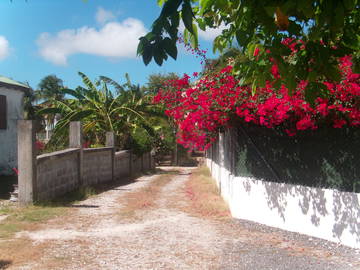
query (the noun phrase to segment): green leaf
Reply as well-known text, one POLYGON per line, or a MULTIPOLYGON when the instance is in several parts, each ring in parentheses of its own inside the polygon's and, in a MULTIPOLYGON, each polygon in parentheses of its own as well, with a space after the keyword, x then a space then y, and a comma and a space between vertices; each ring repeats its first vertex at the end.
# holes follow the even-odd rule
POLYGON ((341 2, 339 2, 335 10, 335 14, 334 21, 332 23, 334 30, 336 30, 343 27, 344 25, 344 19, 345 13, 344 15, 344 10, 343 6, 341 2))
POLYGON ((171 40, 170 38, 166 37, 163 41, 163 46, 167 54, 170 55, 175 61, 177 58, 177 50, 176 43, 171 40))
POLYGON ((314 15, 314 10, 312 5, 312 1, 306 1, 302 3, 300 7, 303 13, 306 17, 307 18, 312 18, 314 15))
POLYGON ((93 110, 81 110, 83 111, 76 112, 71 115, 69 119, 71 121, 77 121, 81 120, 90 115, 96 112, 93 110))
POLYGON ((250 37, 248 33, 244 31, 240 30, 236 31, 236 39, 240 47, 243 47, 241 48, 245 49, 250 41, 250 37))
POLYGON ((142 37, 139 39, 140 41, 137 48, 137 55, 142 55, 142 54, 144 50, 144 43, 147 42, 143 40, 146 38, 142 37))
POLYGON ((309 72, 308 75, 307 80, 310 82, 314 82, 316 80, 317 76, 317 72, 313 70, 309 72))
POLYGON ((258 73, 256 80, 257 86, 261 87, 265 87, 266 83, 265 73, 260 73, 259 75, 258 73))
POLYGON ((42 109, 38 111, 37 112, 38 115, 55 114, 60 113, 60 114, 64 112, 63 111, 61 108, 45 108, 43 109, 42 109))
POLYGON ((201 15, 208 10, 211 5, 213 5, 214 1, 215 0, 200 0, 199 7, 200 5, 200 15, 201 15))
POLYGON ((352 10, 354 9, 357 2, 356 0, 343 0, 343 3, 346 9, 348 10, 352 10))
POLYGON ((145 42, 147 41, 148 43, 154 40, 155 40, 156 36, 153 32, 150 32, 146 34, 145 37, 145 42))
POLYGON ((165 57, 164 55, 165 55, 164 49, 162 45, 162 42, 158 41, 160 42, 156 43, 157 46, 155 48, 153 52, 153 56, 156 63, 160 66, 161 66, 165 57))
POLYGON ((160 7, 163 6, 166 1, 167 0, 157 0, 158 7, 159 5, 160 7))
POLYGON ((253 97, 256 93, 257 85, 257 84, 255 79, 252 84, 251 91, 253 97))
POLYGON ((153 49, 151 44, 147 44, 144 48, 142 56, 143 58, 143 63, 144 61, 145 65, 148 65, 149 64, 153 56, 153 49))
POLYGON ((206 31, 206 24, 205 20, 199 19, 197 21, 199 27, 202 31, 206 31))
POLYGON ((301 26, 292 21, 291 20, 289 26, 287 30, 289 33, 289 34, 293 35, 300 36, 302 28, 301 26))
POLYGON ((171 15, 177 11, 182 1, 183 0, 167 0, 163 6, 162 10, 159 17, 167 17, 171 15))
POLYGON ((189 0, 185 0, 182 6, 182 19, 186 28, 190 33, 194 34, 193 25, 192 20, 193 22, 193 14, 190 2, 189 0))
POLYGON ((338 82, 341 80, 341 75, 340 70, 336 67, 338 66, 332 65, 327 65, 324 71, 325 71, 325 75, 331 80, 338 82))
POLYGON ((97 90, 95 86, 89 78, 84 73, 80 72, 77 73, 81 76, 83 82, 87 87, 93 91, 96 91, 97 90))
POLYGON ((308 84, 305 90, 305 100, 312 106, 314 106, 316 98, 318 97, 322 97, 326 96, 326 92, 327 90, 325 85, 321 83, 313 82, 312 82, 308 84))
POLYGON ((193 23, 193 27, 194 33, 190 35, 191 44, 193 48, 197 48, 198 46, 198 35, 196 26, 193 23))
POLYGON ((289 96, 290 94, 291 96, 294 91, 297 85, 296 80, 293 73, 289 71, 288 76, 285 77, 285 82, 284 82, 286 86, 288 89, 289 96))
POLYGON ((276 9, 276 7, 274 6, 268 6, 264 7, 264 8, 268 16, 273 17, 275 13, 276 9))
POLYGON ((62 92, 65 92, 63 93, 68 94, 74 97, 79 99, 80 100, 84 99, 84 96, 75 90, 70 89, 66 88, 62 89, 62 92))

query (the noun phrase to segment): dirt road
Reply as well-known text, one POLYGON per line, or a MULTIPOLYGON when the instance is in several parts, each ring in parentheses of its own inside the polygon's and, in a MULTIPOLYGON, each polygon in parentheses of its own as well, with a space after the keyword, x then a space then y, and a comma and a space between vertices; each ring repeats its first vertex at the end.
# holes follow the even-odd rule
POLYGON ((40 254, 20 265, 9 265, 8 269, 117 269, 264 269, 337 269, 341 270, 352 269, 360 269, 360 251, 336 245, 328 242, 278 230, 250 222, 234 220, 230 218, 224 219, 203 218, 188 211, 190 203, 184 188, 193 168, 167 168, 174 171, 168 180, 160 183, 156 182, 160 175, 142 176, 133 183, 123 186, 117 186, 74 205, 69 215, 61 218, 55 218, 33 231, 24 231, 16 234, 16 238, 31 239, 32 248, 42 250, 40 254), (157 185, 159 189, 154 202, 146 201, 142 202, 143 197, 129 196, 152 185, 157 185), (130 208, 141 201, 139 209, 130 208), (125 200, 133 200, 130 204, 125 200))

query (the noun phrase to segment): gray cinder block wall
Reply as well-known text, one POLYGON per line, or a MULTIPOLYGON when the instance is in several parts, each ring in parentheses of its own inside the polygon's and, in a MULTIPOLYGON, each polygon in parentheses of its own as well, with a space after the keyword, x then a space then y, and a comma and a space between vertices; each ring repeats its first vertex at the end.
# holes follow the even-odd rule
POLYGON ((37 201, 50 200, 83 186, 88 186, 125 178, 140 172, 155 168, 155 163, 150 153, 146 153, 142 156, 133 155, 130 151, 125 151, 115 152, 114 142, 115 144, 114 135, 108 132, 106 136, 107 140, 107 147, 87 149, 82 149, 82 130, 80 122, 71 122, 69 136, 69 149, 36 156, 34 121, 21 120, 18 124, 18 145, 19 167, 19 200, 21 204, 29 204, 37 201))

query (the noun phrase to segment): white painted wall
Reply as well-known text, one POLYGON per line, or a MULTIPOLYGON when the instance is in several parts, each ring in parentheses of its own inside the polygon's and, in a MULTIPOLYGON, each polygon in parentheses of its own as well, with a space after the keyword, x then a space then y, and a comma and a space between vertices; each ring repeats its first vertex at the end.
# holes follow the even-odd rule
POLYGON ((221 191, 221 195, 229 205, 233 217, 241 219, 249 220, 267 225, 324 239, 351 247, 356 248, 360 248, 360 193, 342 192, 328 189, 324 189, 262 181, 257 179, 244 177, 235 177, 226 169, 217 164, 207 157, 206 164, 211 171, 211 173, 221 191))
POLYGON ((8 89, 4 87, 0 87, 0 95, 5 95, 7 98, 7 130, 0 129, 0 175, 5 174, 9 174, 13 173, 12 170, 13 167, 17 167, 17 120, 23 119, 23 99, 24 93, 19 90, 8 89))

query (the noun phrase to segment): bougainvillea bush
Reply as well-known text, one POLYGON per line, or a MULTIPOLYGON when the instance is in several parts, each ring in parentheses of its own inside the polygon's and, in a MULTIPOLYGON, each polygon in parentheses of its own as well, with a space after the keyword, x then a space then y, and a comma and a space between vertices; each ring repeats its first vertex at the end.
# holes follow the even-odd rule
MULTIPOLYGON (((291 91, 282 84, 275 60, 270 72, 273 79, 267 80, 264 87, 258 88, 254 91, 251 86, 240 86, 240 79, 235 77, 232 72, 232 66, 230 65, 216 73, 202 77, 192 84, 187 74, 182 79, 169 81, 153 100, 157 103, 163 103, 166 109, 165 111, 168 116, 172 117, 178 126, 178 142, 187 148, 203 150, 207 149, 216 138, 219 129, 229 127, 236 120, 251 123, 269 128, 281 129, 290 136, 309 130, 315 130, 323 126, 328 126, 334 128, 360 127, 360 74, 353 73, 351 67, 351 56, 346 56, 338 59, 342 77, 339 82, 325 80, 320 82, 299 81, 295 89, 291 91), (312 93, 305 90, 309 83, 317 84, 316 92, 312 93), (309 97, 312 94, 316 96, 309 97)), ((285 42, 293 51, 297 50, 291 41, 285 42)), ((266 54, 266 52, 254 49, 255 58, 261 53, 266 54)), ((194 73, 194 77, 199 75, 194 73)))

